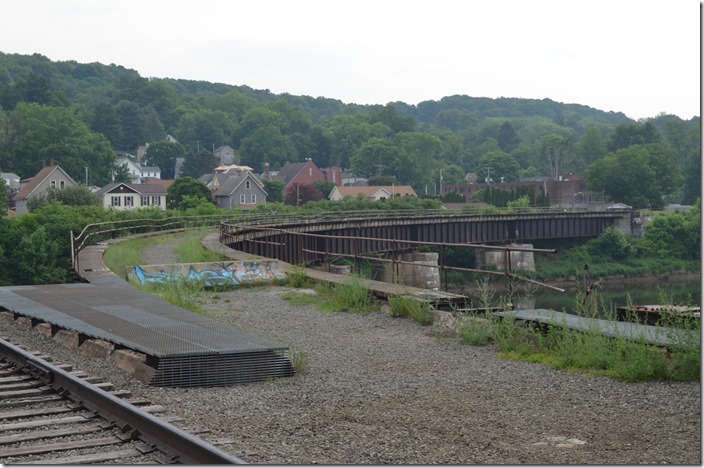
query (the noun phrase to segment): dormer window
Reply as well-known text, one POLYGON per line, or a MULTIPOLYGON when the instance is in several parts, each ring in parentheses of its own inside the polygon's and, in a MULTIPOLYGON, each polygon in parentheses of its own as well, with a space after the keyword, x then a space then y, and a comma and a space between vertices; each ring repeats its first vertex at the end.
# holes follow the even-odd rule
POLYGON ((251 186, 251 181, 247 180, 245 183, 245 188, 248 190, 250 190, 251 186))

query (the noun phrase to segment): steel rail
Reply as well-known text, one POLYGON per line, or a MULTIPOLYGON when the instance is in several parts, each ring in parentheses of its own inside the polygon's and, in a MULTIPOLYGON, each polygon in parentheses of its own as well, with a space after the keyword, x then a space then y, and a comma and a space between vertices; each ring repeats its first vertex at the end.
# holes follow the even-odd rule
POLYGON ((18 366, 27 370, 29 374, 56 389, 70 399, 119 427, 124 431, 133 430, 136 438, 154 447, 166 456, 168 462, 188 464, 245 464, 245 462, 180 429, 153 416, 131 405, 87 382, 26 352, 13 344, 0 339, 0 355, 18 366))

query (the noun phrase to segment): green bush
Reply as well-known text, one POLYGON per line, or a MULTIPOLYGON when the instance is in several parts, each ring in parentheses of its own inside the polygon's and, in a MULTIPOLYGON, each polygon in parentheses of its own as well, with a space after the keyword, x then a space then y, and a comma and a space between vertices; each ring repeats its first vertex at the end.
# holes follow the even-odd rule
POLYGON ((298 267, 292 267, 286 274, 287 281, 288 285, 294 288, 305 288, 310 287, 310 280, 308 276, 307 272, 304 268, 298 267))
POLYGON ((465 344, 475 346, 483 346, 491 342, 494 334, 494 322, 490 319, 474 316, 470 316, 463 321, 458 330, 458 334, 461 341, 465 344))
POLYGON ((435 320, 435 316, 428 303, 420 301, 414 298, 406 296, 390 296, 388 300, 392 316, 397 317, 409 317, 415 320, 424 326, 433 324, 435 320))

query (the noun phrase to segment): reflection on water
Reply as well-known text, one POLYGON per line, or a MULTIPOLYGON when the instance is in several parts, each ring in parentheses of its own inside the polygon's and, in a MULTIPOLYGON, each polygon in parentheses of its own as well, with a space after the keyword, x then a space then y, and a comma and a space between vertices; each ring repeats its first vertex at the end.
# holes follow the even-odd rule
MULTIPOLYGON (((635 305, 651 305, 663 303, 666 298, 668 303, 701 306, 701 282, 689 284, 677 283, 673 284, 651 285, 606 286, 597 289, 597 296, 599 303, 614 311, 618 307, 630 304, 635 305)), ((570 312, 575 308, 575 299, 576 293, 574 289, 561 293, 547 290, 539 291, 533 296, 534 302, 534 308, 543 308, 561 311, 570 312)))
MULTIPOLYGON (((664 303, 662 298, 666 298, 668 303, 701 306, 702 302, 701 295, 701 280, 689 283, 678 282, 651 284, 603 285, 597 288, 597 297, 600 304, 613 311, 618 307, 630 304, 635 305, 651 305, 664 303)), ((542 308, 571 313, 575 311, 576 288, 567 289, 566 293, 561 293, 548 289, 540 288, 532 291, 531 296, 525 299, 521 298, 519 293, 520 300, 515 302, 518 309, 537 309, 542 308)), ((495 298, 506 294, 506 290, 496 290, 495 298)), ((468 294, 472 297, 472 293, 468 294)))

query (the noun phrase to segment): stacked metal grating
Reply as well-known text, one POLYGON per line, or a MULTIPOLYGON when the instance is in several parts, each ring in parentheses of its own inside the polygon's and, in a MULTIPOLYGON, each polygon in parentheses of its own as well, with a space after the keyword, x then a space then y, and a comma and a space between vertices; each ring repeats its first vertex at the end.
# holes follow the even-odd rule
POLYGON ((160 358, 157 370, 148 383, 155 386, 178 387, 207 387, 226 386, 264 381, 276 378, 291 377, 296 373, 284 349, 212 355, 169 356, 160 358))

